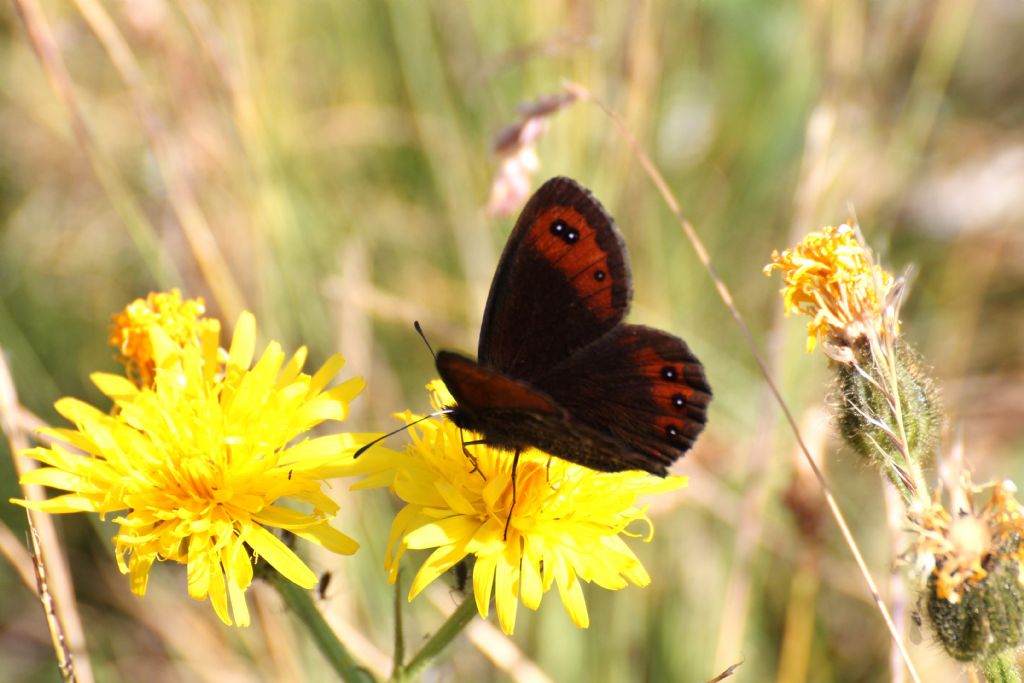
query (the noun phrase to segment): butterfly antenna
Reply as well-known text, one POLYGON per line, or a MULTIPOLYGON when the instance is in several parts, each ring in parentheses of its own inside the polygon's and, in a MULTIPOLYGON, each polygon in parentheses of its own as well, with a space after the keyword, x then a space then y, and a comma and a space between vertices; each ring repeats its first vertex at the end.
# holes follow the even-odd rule
POLYGON ((415 420, 401 427, 379 437, 359 448, 353 455, 353 459, 357 459, 361 455, 370 448, 383 440, 401 432, 425 420, 435 417, 453 412, 451 408, 447 408, 442 410, 433 412, 415 420))
POLYGON ((437 357, 429 342, 426 337, 424 332, 418 320, 414 322, 414 327, 416 331, 424 342, 434 359, 436 364, 437 357))

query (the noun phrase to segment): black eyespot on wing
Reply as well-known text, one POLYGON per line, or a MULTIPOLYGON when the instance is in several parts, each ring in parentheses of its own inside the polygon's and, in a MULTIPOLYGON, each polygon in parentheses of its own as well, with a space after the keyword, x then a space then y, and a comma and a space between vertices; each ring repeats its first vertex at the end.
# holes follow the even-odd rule
POLYGON ((517 379, 531 380, 610 331, 625 318, 631 297, 631 280, 625 246, 610 216, 592 194, 570 178, 559 177, 547 181, 527 203, 502 254, 484 313, 478 351, 480 362, 517 379))

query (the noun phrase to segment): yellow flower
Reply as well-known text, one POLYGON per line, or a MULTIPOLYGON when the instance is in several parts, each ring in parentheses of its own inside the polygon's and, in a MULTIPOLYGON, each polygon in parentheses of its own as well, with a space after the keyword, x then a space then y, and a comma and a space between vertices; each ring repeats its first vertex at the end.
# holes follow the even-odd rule
POLYGON ((144 299, 136 299, 121 312, 114 316, 109 342, 119 350, 128 375, 143 387, 152 385, 154 370, 154 353, 150 337, 154 329, 158 328, 178 346, 190 344, 200 344, 203 337, 211 337, 216 341, 220 330, 219 320, 201 317, 205 312, 205 305, 201 298, 182 301, 180 290, 173 289, 169 292, 152 292, 144 299))
POLYGON ((785 287, 782 291, 787 315, 795 313, 811 316, 812 320, 808 325, 807 352, 812 351, 821 337, 835 337, 852 341, 867 334, 872 329, 882 332, 883 310, 894 284, 893 277, 878 266, 873 266, 868 254, 849 225, 827 227, 808 235, 794 248, 772 253, 772 262, 763 269, 766 276, 776 269, 782 271, 785 287))
POLYGON ((155 372, 151 386, 139 387, 121 376, 97 373, 91 379, 116 405, 111 415, 70 397, 59 400, 55 406, 76 428, 43 430, 57 441, 51 448, 33 448, 23 453, 48 465, 24 475, 22 484, 39 484, 69 492, 45 501, 13 501, 48 513, 97 512, 102 516, 112 513, 119 529, 114 541, 120 571, 129 574, 132 592, 143 596, 153 561, 170 560, 187 565, 189 595, 198 600, 209 598, 218 616, 226 623, 249 624, 244 592, 252 580, 254 557, 261 557, 283 576, 302 587, 312 587, 318 579, 309 567, 267 528, 282 528, 335 552, 351 555, 359 545, 329 525, 338 507, 323 491, 323 479, 337 475, 361 441, 358 435, 340 434, 310 438, 304 433, 324 421, 345 419, 349 403, 363 387, 362 379, 352 379, 330 389, 326 386, 344 365, 339 355, 331 358, 312 377, 301 372, 307 352, 303 347, 287 363, 279 344, 271 342, 254 366, 255 322, 251 314, 243 312, 226 355, 208 335, 201 344, 180 345, 156 325, 148 330, 155 372), (285 505, 287 499, 302 506, 303 512, 285 505))
MULTIPOLYGON (((479 613, 486 618, 493 592, 500 625, 505 633, 512 634, 519 600, 530 609, 538 609, 544 593, 556 585, 569 615, 578 627, 588 627, 589 619, 581 585, 584 580, 615 591, 632 583, 643 587, 651 581, 648 573, 621 537, 633 521, 650 522, 643 508, 635 506, 638 496, 684 487, 686 477, 659 478, 640 471, 602 473, 532 450, 522 452, 518 466, 516 503, 508 521, 512 497, 512 454, 481 445, 467 446, 473 461, 464 453, 459 429, 448 420, 427 420, 411 430, 412 442, 404 453, 369 450, 349 472, 369 476, 354 488, 390 487, 406 504, 393 521, 386 564, 392 583, 396 579, 399 561, 407 549, 434 549, 411 583, 409 600, 465 557, 474 554, 473 587, 479 613)), ((430 384, 437 405, 451 405, 440 380, 430 384)), ((467 442, 477 437, 466 432, 467 442)))

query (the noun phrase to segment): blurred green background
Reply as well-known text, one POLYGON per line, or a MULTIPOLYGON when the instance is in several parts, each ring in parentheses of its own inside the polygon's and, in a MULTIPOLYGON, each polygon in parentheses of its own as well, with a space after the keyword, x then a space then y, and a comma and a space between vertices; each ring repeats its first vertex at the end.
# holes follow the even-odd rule
MULTIPOLYGON (((517 120, 517 106, 576 80, 621 113, 677 192, 822 462, 926 681, 969 680, 914 623, 915 590, 889 571, 907 539, 890 531, 881 480, 829 436, 825 358, 804 353, 804 321, 782 318, 778 279, 761 276, 770 255, 819 225, 843 222, 854 209, 868 240, 893 272, 916 266, 903 329, 942 382, 950 426, 945 453, 960 439, 977 481, 1024 476, 1024 4, 1011 0, 924 0, 902 3, 687 1, 473 3, 460 1, 202 3, 198 0, 16 0, 0 6, 0 340, 24 409, 54 423, 53 401, 66 394, 102 403, 88 373, 118 368, 106 340, 110 314, 153 289, 177 286, 230 324, 242 307, 256 312, 264 339, 311 347, 313 364, 339 349, 368 384, 348 423, 353 430, 389 430, 394 410, 424 410, 433 360, 411 328, 418 318, 435 346, 473 351, 487 287, 514 217, 489 217, 484 210, 499 163, 491 144, 499 129, 517 120)), ((537 614, 522 609, 513 639, 482 627, 461 638, 426 680, 703 681, 742 659, 735 681, 889 681, 892 652, 887 632, 813 483, 797 464, 793 441, 736 327, 680 230, 620 134, 595 106, 579 102, 554 116, 536 148, 541 164, 531 183, 565 173, 591 188, 616 218, 631 252, 636 294, 632 319, 683 335, 705 364, 716 396, 706 434, 674 471, 690 476, 691 487, 651 502, 657 532, 651 544, 634 543, 654 580, 648 588, 587 592, 592 628, 577 631, 552 594, 537 614)), ((251 591, 255 625, 243 632, 221 626, 209 606, 187 600, 182 567, 156 566, 146 599, 134 598, 110 558, 110 527, 84 517, 60 518, 95 672, 103 682, 324 680, 324 662, 268 590, 251 591)), ((350 495, 341 481, 334 489, 344 506, 337 526, 364 544, 352 559, 312 554, 313 569, 333 573, 322 607, 356 651, 385 668, 391 648, 391 592, 380 569, 394 502, 385 493, 350 495)), ((0 572, 0 681, 58 681, 39 604, 14 571, 7 551, 0 572)), ((415 647, 444 617, 422 597, 408 609, 407 639, 415 647)), ((17 541, 25 536, 22 510, 0 502, 0 518, 17 541)), ((0 462, 3 499, 19 494, 7 449, 0 462)), ((459 599, 440 590, 442 608, 459 599)))

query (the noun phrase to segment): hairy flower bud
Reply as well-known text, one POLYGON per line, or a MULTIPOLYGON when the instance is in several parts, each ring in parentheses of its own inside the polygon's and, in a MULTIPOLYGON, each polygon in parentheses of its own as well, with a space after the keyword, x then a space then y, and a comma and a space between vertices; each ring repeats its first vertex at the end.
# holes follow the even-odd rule
POLYGON ((905 493, 910 484, 904 475, 911 464, 921 467, 927 463, 940 436, 942 415, 938 391, 930 377, 922 368, 919 357, 900 337, 894 341, 894 368, 883 368, 872 354, 871 346, 865 341, 853 346, 853 363, 836 363, 838 404, 837 409, 837 422, 843 438, 850 447, 885 472, 901 492, 905 493))

